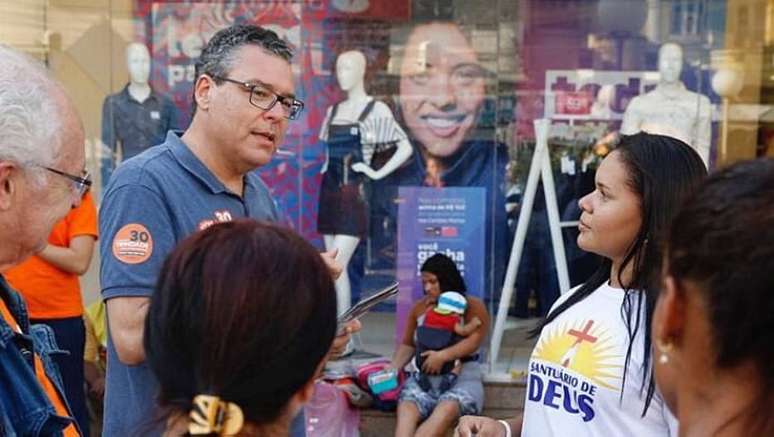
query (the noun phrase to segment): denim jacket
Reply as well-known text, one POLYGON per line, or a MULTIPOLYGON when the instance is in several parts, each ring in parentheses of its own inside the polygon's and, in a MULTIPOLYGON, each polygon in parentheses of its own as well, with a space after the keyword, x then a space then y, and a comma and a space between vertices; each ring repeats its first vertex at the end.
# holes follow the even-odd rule
POLYGON ((41 359, 46 373, 66 405, 61 377, 57 368, 52 359, 52 355, 65 352, 58 349, 53 332, 50 327, 43 325, 29 325, 26 307, 20 295, 12 290, 0 274, 0 295, 23 332, 19 334, 0 317, 0 436, 8 437, 25 436, 62 436, 64 428, 74 421, 70 418, 58 416, 52 403, 41 386, 34 372, 34 361, 33 350, 41 359))

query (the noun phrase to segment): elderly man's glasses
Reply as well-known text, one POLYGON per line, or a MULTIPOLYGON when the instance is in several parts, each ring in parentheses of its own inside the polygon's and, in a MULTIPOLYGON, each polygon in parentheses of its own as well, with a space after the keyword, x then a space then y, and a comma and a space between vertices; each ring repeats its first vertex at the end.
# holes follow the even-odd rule
POLYGON ((304 107, 304 103, 299 100, 289 97, 277 94, 264 84, 258 83, 248 83, 220 76, 212 76, 214 79, 229 82, 240 86, 244 89, 249 92, 249 100, 252 105, 266 111, 271 110, 278 101, 280 103, 285 117, 292 120, 297 119, 304 107))
POLYGON ((75 176, 70 174, 50 167, 44 166, 39 166, 46 170, 66 178, 72 182, 74 187, 77 192, 78 196, 81 197, 89 190, 92 184, 91 176, 88 171, 83 171, 81 176, 75 176))

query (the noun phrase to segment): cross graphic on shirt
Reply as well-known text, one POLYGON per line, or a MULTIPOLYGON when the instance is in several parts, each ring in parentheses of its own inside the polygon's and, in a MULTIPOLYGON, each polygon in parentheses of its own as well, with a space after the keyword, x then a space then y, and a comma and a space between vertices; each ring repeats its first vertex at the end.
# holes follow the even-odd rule
POLYGON ((563 367, 569 367, 577 352, 579 346, 582 342, 586 341, 590 343, 595 343, 598 338, 589 334, 594 322, 593 320, 589 320, 582 331, 571 329, 568 331, 568 335, 576 337, 576 341, 574 343, 560 361, 563 367))
POLYGON ((593 320, 589 320, 582 331, 579 331, 571 328, 568 332, 569 335, 576 337, 576 341, 575 344, 579 344, 584 341, 588 341, 590 343, 594 343, 597 341, 597 337, 591 336, 589 333, 594 322, 593 320))

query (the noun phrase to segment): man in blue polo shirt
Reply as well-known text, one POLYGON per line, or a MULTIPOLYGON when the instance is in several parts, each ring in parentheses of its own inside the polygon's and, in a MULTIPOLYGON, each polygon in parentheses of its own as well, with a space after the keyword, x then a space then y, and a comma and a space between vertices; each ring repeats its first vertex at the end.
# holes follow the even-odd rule
MULTIPOLYGON (((245 217, 277 222, 279 214, 267 188, 253 170, 268 163, 283 140, 289 120, 297 117, 304 105, 294 97, 294 86, 290 63, 291 50, 274 32, 250 25, 236 25, 217 32, 204 48, 196 64, 193 98, 194 114, 190 127, 182 136, 169 131, 165 142, 125 162, 114 174, 104 196, 100 218, 102 264, 101 269, 102 296, 106 301, 109 332, 104 427, 104 436, 127 436, 143 429, 143 435, 159 435, 164 425, 153 420, 157 417, 154 400, 157 384, 145 361, 142 339, 147 308, 157 275, 164 260, 176 244, 190 234, 219 222, 245 217)), ((334 349, 342 348, 349 336, 340 336, 334 343, 334 349)), ((294 435, 303 435, 303 422, 297 420, 294 435)))

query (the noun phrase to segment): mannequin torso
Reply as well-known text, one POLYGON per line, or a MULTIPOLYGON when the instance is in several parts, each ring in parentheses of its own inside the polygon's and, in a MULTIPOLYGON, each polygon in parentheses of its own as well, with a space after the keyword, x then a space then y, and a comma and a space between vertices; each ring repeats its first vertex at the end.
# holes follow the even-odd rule
POLYGON ((707 164, 709 158, 711 110, 710 100, 705 96, 687 90, 681 82, 674 84, 660 85, 655 89, 643 95, 635 97, 627 108, 621 128, 621 134, 634 134, 642 130, 646 130, 651 133, 662 134, 676 137, 694 147, 707 164))
POLYGON ((682 70, 683 58, 682 48, 674 43, 664 43, 659 50, 659 65, 660 83, 655 89, 643 95, 635 97, 626 109, 620 131, 622 134, 629 135, 642 131, 674 137, 686 142, 698 152, 704 162, 708 167, 711 142, 711 107, 709 99, 703 95, 687 90, 679 78, 682 70))
POLYGON ((128 88, 128 92, 130 96, 140 103, 144 103, 150 96, 152 91, 150 86, 147 82, 141 83, 130 82, 128 88))
POLYGON ((173 102, 167 97, 154 92, 149 83, 150 69, 150 55, 146 45, 138 43, 132 43, 126 49, 126 62, 129 75, 129 82, 119 93, 108 95, 103 103, 101 128, 102 156, 101 164, 102 184, 106 185, 113 170, 119 163, 140 153, 152 146, 163 142, 169 129, 177 129, 177 111, 173 102))
POLYGON ((366 107, 373 99, 372 97, 366 94, 350 97, 338 103, 338 108, 335 117, 330 123, 336 125, 356 123, 360 115, 366 107))

